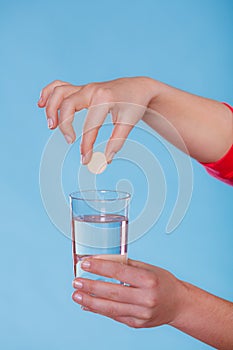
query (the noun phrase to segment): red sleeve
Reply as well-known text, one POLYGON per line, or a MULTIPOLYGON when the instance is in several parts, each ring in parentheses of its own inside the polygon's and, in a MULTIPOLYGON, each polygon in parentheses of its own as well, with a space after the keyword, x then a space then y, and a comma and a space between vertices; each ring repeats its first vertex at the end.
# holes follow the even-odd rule
MULTIPOLYGON (((233 145, 232 145, 228 152, 219 160, 213 163, 201 163, 206 169, 209 174, 230 185, 233 186, 233 145)), ((233 112, 233 107, 229 106, 228 104, 224 103, 225 105, 229 107, 232 112, 233 112)))

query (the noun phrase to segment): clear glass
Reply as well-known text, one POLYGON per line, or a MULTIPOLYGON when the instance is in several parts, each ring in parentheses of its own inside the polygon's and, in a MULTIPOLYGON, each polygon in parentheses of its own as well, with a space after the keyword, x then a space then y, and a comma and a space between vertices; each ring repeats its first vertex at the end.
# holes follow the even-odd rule
POLYGON ((115 282, 121 283, 108 277, 99 276, 86 272, 81 269, 81 263, 83 259, 89 256, 97 255, 109 260, 120 261, 127 264, 128 223, 128 213, 130 194, 125 192, 106 190, 90 190, 86 191, 75 192, 70 194, 70 200, 72 227, 72 241, 73 251, 74 273, 75 277, 82 277, 91 279, 115 282))

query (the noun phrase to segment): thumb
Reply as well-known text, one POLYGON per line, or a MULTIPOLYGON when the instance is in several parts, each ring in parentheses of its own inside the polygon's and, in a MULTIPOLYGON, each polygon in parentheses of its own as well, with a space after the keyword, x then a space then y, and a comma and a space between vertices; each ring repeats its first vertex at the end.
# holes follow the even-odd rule
POLYGON ((134 126, 135 125, 123 123, 117 123, 119 124, 115 124, 112 134, 107 144, 105 151, 106 158, 108 163, 111 163, 112 160, 115 155, 122 147, 124 143, 130 132, 134 126))

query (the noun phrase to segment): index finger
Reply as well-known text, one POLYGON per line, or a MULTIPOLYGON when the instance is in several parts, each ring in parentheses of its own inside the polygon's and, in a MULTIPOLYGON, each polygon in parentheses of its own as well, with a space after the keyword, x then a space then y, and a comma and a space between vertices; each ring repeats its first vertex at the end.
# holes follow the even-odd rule
POLYGON ((99 275, 107 277, 113 278, 134 287, 139 287, 137 288, 143 287, 145 283, 145 279, 151 275, 150 271, 140 268, 132 266, 115 261, 106 260, 96 257, 85 259, 81 265, 81 268, 86 271, 99 275))
POLYGON ((67 82, 65 82, 58 80, 56 80, 52 82, 44 87, 41 91, 40 98, 38 102, 38 106, 41 108, 45 107, 45 106, 50 95, 53 91, 55 87, 66 85, 71 85, 67 82))
POLYGON ((109 109, 109 104, 103 104, 101 105, 93 106, 89 108, 84 125, 83 129, 81 145, 81 151, 83 164, 88 164, 91 158, 93 149, 93 146, 98 134, 98 132, 104 121, 108 113, 109 109))

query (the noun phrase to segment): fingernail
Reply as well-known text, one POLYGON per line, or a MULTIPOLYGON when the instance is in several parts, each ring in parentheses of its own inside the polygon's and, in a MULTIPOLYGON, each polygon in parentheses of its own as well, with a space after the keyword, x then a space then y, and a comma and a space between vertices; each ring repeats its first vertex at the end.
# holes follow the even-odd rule
POLYGON ((81 268, 85 269, 89 269, 91 264, 90 261, 84 260, 81 265, 81 268))
POLYGON ((86 156, 84 155, 82 155, 82 164, 85 164, 86 162, 86 156))
POLYGON ((83 283, 80 281, 78 281, 74 280, 73 283, 73 287, 79 289, 81 289, 83 287, 83 283))
POLYGON ((82 295, 77 293, 76 294, 75 293, 73 297, 75 301, 80 302, 82 301, 82 295))
POLYGON ((72 144, 73 141, 71 136, 67 135, 64 135, 65 138, 68 144, 72 144))
POLYGON ((84 165, 88 163, 89 161, 88 156, 86 155, 82 155, 82 164, 84 165))
POLYGON ((49 129, 53 128, 54 124, 52 119, 50 118, 49 117, 47 121, 48 123, 48 128, 51 128, 49 129))
POLYGON ((110 152, 108 156, 105 158, 107 158, 107 162, 109 165, 112 161, 115 155, 115 152, 110 152))

